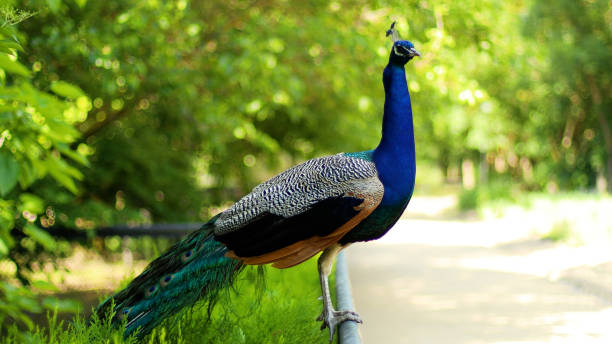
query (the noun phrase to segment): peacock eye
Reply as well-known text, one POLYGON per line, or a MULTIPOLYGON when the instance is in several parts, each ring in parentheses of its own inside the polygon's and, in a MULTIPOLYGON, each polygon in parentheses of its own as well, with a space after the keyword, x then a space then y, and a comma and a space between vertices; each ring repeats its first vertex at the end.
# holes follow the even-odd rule
POLYGON ((131 311, 131 307, 129 308, 124 308, 119 314, 119 318, 122 319, 126 317, 130 312, 131 311))
POLYGON ((144 296, 148 297, 151 296, 156 292, 157 288, 157 286, 155 285, 150 287, 149 287, 146 292, 145 294, 147 294, 144 296))
POLYGON ((193 255, 193 250, 189 250, 184 253, 183 252, 182 258, 181 256, 183 262, 184 262, 190 259, 193 255))
POLYGON ((173 279, 174 275, 167 275, 160 280, 160 285, 163 287, 167 286, 172 279, 173 279))

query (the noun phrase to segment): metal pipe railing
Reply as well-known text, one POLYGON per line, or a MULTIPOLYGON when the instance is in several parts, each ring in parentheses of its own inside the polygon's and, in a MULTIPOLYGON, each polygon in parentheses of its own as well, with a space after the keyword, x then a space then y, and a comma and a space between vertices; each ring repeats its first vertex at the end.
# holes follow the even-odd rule
MULTIPOLYGON (((354 305, 352 296, 347 264, 346 257, 344 252, 340 252, 336 260, 336 298, 338 310, 354 310, 354 305)), ((360 344, 362 343, 358 328, 358 324, 352 321, 345 321, 339 325, 338 340, 340 344, 360 344)))
POLYGON ((202 227, 203 223, 166 223, 162 224, 138 225, 137 226, 127 225, 118 225, 98 228, 91 230, 83 230, 57 226, 51 227, 46 230, 51 236, 69 239, 85 239, 90 237, 125 236, 159 236, 179 238, 184 236, 202 227))

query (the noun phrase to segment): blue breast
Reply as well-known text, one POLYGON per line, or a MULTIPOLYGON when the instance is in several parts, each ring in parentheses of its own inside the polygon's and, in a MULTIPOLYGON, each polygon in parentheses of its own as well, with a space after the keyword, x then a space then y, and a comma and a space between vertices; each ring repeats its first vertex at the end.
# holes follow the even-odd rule
POLYGON ((385 87, 385 101, 383 123, 382 138, 380 143, 373 153, 373 160, 376 165, 380 179, 386 189, 381 205, 394 206, 402 204, 409 200, 413 191, 416 171, 414 133, 411 104, 404 70, 403 66, 388 64, 383 74, 383 83, 385 87))

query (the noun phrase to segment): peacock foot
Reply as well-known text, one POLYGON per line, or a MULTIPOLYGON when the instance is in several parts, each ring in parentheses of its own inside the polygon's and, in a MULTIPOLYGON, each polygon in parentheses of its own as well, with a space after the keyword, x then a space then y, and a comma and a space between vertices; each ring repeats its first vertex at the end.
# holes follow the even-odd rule
POLYGON ((353 321, 359 323, 363 323, 363 322, 358 313, 348 310, 341 311, 337 311, 333 309, 324 309, 321 314, 317 319, 317 321, 322 321, 321 330, 324 330, 327 326, 330 331, 330 342, 332 341, 335 330, 338 325, 346 321, 353 321))

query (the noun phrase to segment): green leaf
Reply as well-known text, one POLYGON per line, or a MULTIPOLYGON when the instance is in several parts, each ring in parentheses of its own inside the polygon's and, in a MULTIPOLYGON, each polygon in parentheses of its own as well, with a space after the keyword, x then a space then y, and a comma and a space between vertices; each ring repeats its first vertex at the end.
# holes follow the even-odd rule
POLYGON ((43 128, 44 133, 53 139, 62 142, 71 142, 81 134, 74 127, 62 121, 53 118, 49 118, 46 123, 46 127, 43 128))
POLYGON ((14 295, 19 298, 16 300, 19 307, 29 312, 36 313, 40 313, 41 309, 38 303, 32 296, 29 290, 26 291, 22 288, 18 288, 17 291, 20 295, 14 295))
POLYGON ((66 299, 62 300, 54 297, 47 297, 43 299, 42 305, 47 309, 53 311, 57 310, 59 312, 66 312, 77 313, 81 309, 81 305, 78 301, 70 299, 66 299))
POLYGON ((19 182, 22 189, 25 189, 33 183, 38 177, 38 175, 34 169, 33 165, 26 161, 20 165, 19 182))
MULTIPOLYGON (((34 324, 33 322, 28 315, 27 315, 20 312, 18 314, 18 318, 26 325, 29 330, 31 330, 34 328, 34 324)), ((31 311, 34 313, 38 313, 41 311, 37 308, 33 308, 33 311, 32 309, 28 310, 31 311)))
MULTIPOLYGON (((10 232, 14 225, 13 217, 14 218, 13 213, 9 213, 8 215, 6 211, 5 212, 0 212, 0 240, 2 240, 4 245, 9 249, 15 245, 15 241, 10 232), (10 218, 6 218, 9 214, 10 218)), ((6 210, 10 209, 5 209, 6 210)))
POLYGON ((66 98, 75 99, 82 96, 85 96, 85 94, 79 87, 63 81, 55 81, 51 86, 51 90, 55 93, 66 98))
POLYGON ((3 53, 12 54, 13 52, 12 50, 5 46, 1 44, 0 45, 0 52, 3 53))
POLYGON ((82 180, 83 179, 83 175, 81 171, 74 167, 65 163, 66 162, 62 161, 66 174, 78 180, 82 180))
POLYGON ((0 27, 0 33, 3 37, 8 38, 13 38, 13 40, 17 41, 17 38, 15 34, 15 29, 11 26, 7 26, 3 27, 0 27))
POLYGON ((60 290, 54 284, 47 281, 42 280, 33 281, 31 285, 37 289, 44 291, 51 291, 55 292, 60 290))
POLYGON ((18 179, 19 170, 19 166, 16 160, 13 155, 7 152, 0 151, 0 196, 4 196, 12 190, 16 184, 18 179))
POLYGON ((30 162, 32 165, 32 170, 34 174, 34 180, 41 178, 43 178, 47 174, 49 169, 47 165, 46 161, 41 160, 31 159, 30 162))
POLYGON ((44 161, 48 171, 54 179, 73 193, 77 195, 78 191, 73 179, 69 175, 66 166, 67 166, 64 162, 52 156, 51 156, 44 161))
POLYGON ((5 70, 7 72, 15 74, 26 77, 32 76, 30 70, 17 61, 12 61, 6 53, 0 53, 0 68, 5 70))
POLYGON ((82 8, 86 5, 87 1, 88 0, 75 0, 75 3, 81 8, 82 8))
POLYGON ((47 4, 48 4, 50 10, 55 14, 56 14, 59 12, 61 4, 61 0, 47 0, 47 4))
POLYGON ((35 195, 27 193, 24 193, 19 196, 20 202, 21 200, 20 209, 22 211, 27 211, 34 214, 39 214, 43 212, 44 208, 44 202, 42 199, 35 195))
POLYGON ((76 151, 70 149, 69 146, 63 143, 60 143, 56 145, 56 146, 61 153, 67 156, 73 160, 85 166, 89 166, 89 162, 86 157, 82 155, 76 151))
POLYGON ((24 228, 24 233, 27 235, 46 249, 50 251, 54 250, 56 247, 56 242, 54 238, 47 232, 39 228, 35 224, 27 223, 24 228))
POLYGON ((17 51, 24 51, 22 45, 17 42, 13 40, 0 40, 0 48, 2 48, 5 52, 9 53, 13 52, 9 49, 19 50, 17 51))
POLYGON ((8 253, 8 247, 2 239, 0 237, 0 257, 3 257, 7 255, 8 253))

